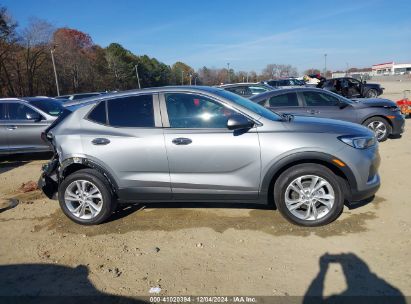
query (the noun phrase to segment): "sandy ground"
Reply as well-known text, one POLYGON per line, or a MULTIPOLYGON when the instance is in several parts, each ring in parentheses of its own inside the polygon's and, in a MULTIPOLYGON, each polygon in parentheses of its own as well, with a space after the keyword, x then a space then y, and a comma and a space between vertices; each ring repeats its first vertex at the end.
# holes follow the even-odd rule
MULTIPOLYGON (((86 227, 74 224, 63 215, 56 201, 46 199, 39 191, 24 193, 18 190, 22 183, 38 179, 41 165, 46 162, 48 155, 41 155, 34 161, 26 157, 2 158, 0 168, 0 295, 83 295, 112 294, 124 296, 147 296, 151 287, 161 287, 161 295, 329 295, 334 294, 357 295, 411 295, 411 132, 411 119, 407 119, 405 132, 402 138, 389 140, 380 145, 382 186, 373 201, 355 209, 345 208, 340 218, 328 226, 311 229, 294 226, 285 221, 276 210, 245 208, 205 208, 192 206, 188 208, 166 208, 159 206, 132 206, 115 214, 110 222, 98 226, 86 227), (9 198, 17 199, 19 203, 14 209, 2 210, 9 198)), ((383 84, 387 89, 384 97, 396 99, 407 84, 383 84)))

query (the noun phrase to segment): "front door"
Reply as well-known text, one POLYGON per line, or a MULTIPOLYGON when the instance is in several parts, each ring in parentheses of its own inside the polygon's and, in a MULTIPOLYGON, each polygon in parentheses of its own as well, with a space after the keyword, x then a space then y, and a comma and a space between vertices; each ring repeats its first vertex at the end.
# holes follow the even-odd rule
POLYGON ((10 151, 44 151, 49 150, 49 146, 41 139, 41 133, 49 124, 37 111, 22 102, 16 102, 18 101, 6 103, 7 114, 8 118, 6 122, 5 128, 7 135, 8 143, 10 151), (33 115, 40 116, 41 120, 37 121, 32 119, 33 115))
POLYGON ((237 112, 212 97, 196 94, 178 92, 160 95, 163 122, 165 141, 169 163, 171 185, 174 199, 213 200, 225 200, 230 199, 241 200, 258 198, 261 166, 260 161, 260 151, 258 135, 256 127, 246 132, 235 132, 227 129, 227 119, 237 112))
POLYGON ((340 100, 335 96, 326 92, 306 91, 301 93, 301 95, 303 98, 305 106, 305 111, 311 116, 343 120, 353 122, 357 122, 357 114, 355 110, 349 105, 345 107, 341 107, 340 100))

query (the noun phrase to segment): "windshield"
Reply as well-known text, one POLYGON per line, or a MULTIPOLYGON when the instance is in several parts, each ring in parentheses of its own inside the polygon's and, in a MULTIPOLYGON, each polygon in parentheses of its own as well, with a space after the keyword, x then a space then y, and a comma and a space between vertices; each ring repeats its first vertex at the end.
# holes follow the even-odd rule
POLYGON ((46 99, 48 100, 33 100, 29 102, 30 104, 48 114, 48 115, 55 116, 59 116, 63 109, 62 103, 59 101, 51 99, 46 99))
POLYGON ((273 112, 258 104, 251 101, 251 100, 247 99, 235 94, 228 91, 223 90, 219 90, 215 92, 215 93, 222 97, 227 99, 253 112, 267 119, 275 121, 281 120, 281 117, 273 112))

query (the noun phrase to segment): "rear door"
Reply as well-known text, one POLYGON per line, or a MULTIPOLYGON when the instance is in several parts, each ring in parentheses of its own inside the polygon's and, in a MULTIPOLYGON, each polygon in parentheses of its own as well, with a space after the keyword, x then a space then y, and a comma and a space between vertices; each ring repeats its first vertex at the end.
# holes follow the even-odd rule
POLYGON ((4 103, 0 102, 0 153, 6 153, 8 150, 8 145, 6 127, 7 124, 5 112, 5 107, 4 103))
POLYGON ((244 115, 225 105, 215 98, 196 93, 182 92, 169 93, 160 95, 161 107, 164 129, 165 142, 169 163, 172 190, 174 199, 217 200, 224 200, 233 199, 238 200, 257 199, 259 190, 261 166, 260 161, 260 149, 258 135, 256 128, 252 128, 246 132, 235 132, 227 129, 227 121, 231 115, 244 115))
POLYGON ((41 133, 46 129, 49 124, 41 113, 25 103, 16 101, 17 102, 7 102, 6 104, 7 118, 5 128, 7 135, 8 144, 11 151, 45 151, 49 150, 49 146, 41 139, 41 133), (33 114, 40 115, 41 119, 40 121, 36 121, 30 118, 33 114))
POLYGON ((326 92, 309 91, 305 91, 300 93, 303 99, 304 103, 304 109, 307 115, 326 118, 337 119, 354 122, 358 121, 357 120, 357 114, 355 110, 349 105, 345 107, 341 107, 340 100, 335 96, 331 94, 326 92))
POLYGON ((273 96, 268 99, 266 103, 270 109, 275 112, 282 113, 287 113, 297 115, 306 115, 305 109, 302 107, 302 103, 299 99, 297 93, 293 92, 287 92, 289 93, 280 94, 273 96))
POLYGON ((119 195, 123 200, 150 199, 171 199, 170 178, 162 128, 157 94, 142 94, 138 95, 117 97, 103 101, 94 107, 82 122, 82 143, 84 151, 116 177, 120 188, 119 195))

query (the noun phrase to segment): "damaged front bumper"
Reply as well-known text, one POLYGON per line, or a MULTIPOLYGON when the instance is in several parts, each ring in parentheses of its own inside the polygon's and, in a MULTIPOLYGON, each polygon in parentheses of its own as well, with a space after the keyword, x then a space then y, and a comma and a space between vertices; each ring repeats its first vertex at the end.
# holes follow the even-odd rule
POLYGON ((55 199, 58 191, 59 179, 59 160, 56 154, 47 164, 43 165, 42 169, 42 173, 39 179, 38 183, 39 189, 41 189, 46 196, 51 199, 55 199))

